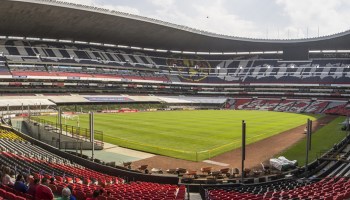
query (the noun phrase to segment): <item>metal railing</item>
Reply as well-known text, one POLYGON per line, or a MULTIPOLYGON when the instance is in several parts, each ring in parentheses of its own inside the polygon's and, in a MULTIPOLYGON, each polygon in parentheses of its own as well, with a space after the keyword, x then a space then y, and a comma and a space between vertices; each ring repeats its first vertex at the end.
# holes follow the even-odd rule
MULTIPOLYGON (((42 119, 38 117, 33 117, 33 115, 30 119, 30 120, 40 124, 40 125, 44 127, 44 129, 48 131, 53 132, 64 135, 70 137, 74 139, 80 140, 88 142, 91 142, 90 129, 75 126, 64 124, 62 124, 62 131, 60 131, 60 124, 42 119)), ((94 141, 95 145, 104 147, 103 138, 103 132, 98 130, 94 130, 94 141)))

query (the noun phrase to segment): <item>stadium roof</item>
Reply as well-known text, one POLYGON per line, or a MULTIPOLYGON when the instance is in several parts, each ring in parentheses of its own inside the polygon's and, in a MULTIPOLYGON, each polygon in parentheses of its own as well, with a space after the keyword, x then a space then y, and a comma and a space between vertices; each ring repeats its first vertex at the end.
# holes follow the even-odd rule
POLYGON ((59 39, 102 43, 141 47, 146 48, 202 52, 228 52, 261 51, 278 51, 287 48, 304 48, 310 50, 350 50, 350 31, 340 33, 328 36, 315 38, 284 40, 250 39, 221 35, 169 23, 157 20, 111 10, 79 5, 52 0, 2 0, 0 8, 0 35, 59 39))

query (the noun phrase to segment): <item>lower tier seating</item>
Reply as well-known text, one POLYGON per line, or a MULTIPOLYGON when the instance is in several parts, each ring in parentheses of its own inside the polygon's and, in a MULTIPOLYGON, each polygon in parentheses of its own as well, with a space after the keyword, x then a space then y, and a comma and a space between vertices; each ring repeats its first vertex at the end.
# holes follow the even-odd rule
MULTIPOLYGON (((145 182, 134 182, 126 183, 125 180, 119 177, 111 176, 84 167, 29 143, 11 131, 4 128, 0 127, 0 161, 1 169, 8 168, 11 173, 9 173, 10 177, 16 174, 23 174, 31 178, 30 180, 46 178, 48 179, 55 178, 54 182, 49 186, 56 195, 60 195, 63 189, 68 186, 73 187, 73 194, 80 200, 84 200, 92 196, 93 192, 97 190, 102 190, 105 192, 98 198, 101 199, 135 200, 139 199, 160 200, 177 200, 184 199, 186 191, 184 187, 179 187, 175 185, 162 184, 145 182)), ((32 199, 30 195, 18 192, 6 185, 0 185, 0 198, 13 200, 32 199)))
POLYGON ((347 178, 328 177, 316 182, 312 181, 303 182, 296 180, 285 180, 271 183, 254 185, 249 186, 221 188, 210 188, 206 190, 206 199, 209 200, 242 200, 247 199, 254 200, 267 199, 271 200, 288 199, 313 199, 336 200, 342 200, 350 198, 350 180, 347 178))

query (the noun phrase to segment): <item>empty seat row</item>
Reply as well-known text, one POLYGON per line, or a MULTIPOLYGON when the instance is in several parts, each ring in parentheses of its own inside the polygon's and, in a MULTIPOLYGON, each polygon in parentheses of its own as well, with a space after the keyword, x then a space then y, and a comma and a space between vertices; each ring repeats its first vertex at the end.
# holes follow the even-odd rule
POLYGON ((288 182, 283 181, 261 185, 248 186, 244 186, 235 188, 219 188, 221 189, 210 188, 206 190, 206 200, 237 199, 253 199, 257 200, 264 199, 276 200, 281 199, 313 199, 342 200, 350 198, 350 180, 347 178, 338 178, 340 177, 332 178, 328 177, 316 182, 311 181, 309 182, 286 181, 288 182))

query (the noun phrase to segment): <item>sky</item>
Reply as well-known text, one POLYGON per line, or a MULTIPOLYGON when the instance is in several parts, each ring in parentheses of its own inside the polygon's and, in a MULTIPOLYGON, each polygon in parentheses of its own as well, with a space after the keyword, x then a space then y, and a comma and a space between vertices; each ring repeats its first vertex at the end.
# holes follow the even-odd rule
POLYGON ((350 24, 347 22, 350 17, 350 0, 64 0, 64 1, 111 9, 157 19, 176 24, 220 34, 242 37, 268 39, 284 39, 307 38, 333 34, 345 31, 350 29, 350 24))

